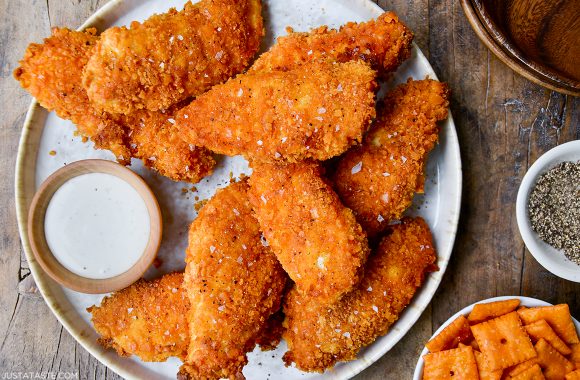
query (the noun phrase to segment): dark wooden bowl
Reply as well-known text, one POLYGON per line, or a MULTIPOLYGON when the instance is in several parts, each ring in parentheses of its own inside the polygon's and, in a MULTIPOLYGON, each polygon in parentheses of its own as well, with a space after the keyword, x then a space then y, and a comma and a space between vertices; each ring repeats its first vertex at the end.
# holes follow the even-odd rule
POLYGON ((461 5, 468 20, 479 38, 496 56, 516 72, 530 80, 549 89, 573 96, 580 96, 580 0, 461 0, 461 5))

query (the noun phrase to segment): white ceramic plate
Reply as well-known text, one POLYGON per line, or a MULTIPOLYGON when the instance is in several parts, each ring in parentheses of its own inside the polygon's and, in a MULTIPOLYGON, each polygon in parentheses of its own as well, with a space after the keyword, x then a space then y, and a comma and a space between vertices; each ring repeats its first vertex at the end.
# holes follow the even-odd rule
MULTIPOLYGON (((35 190, 46 177, 67 163, 82 159, 93 158, 114 159, 109 152, 97 151, 73 135, 74 127, 70 122, 59 119, 54 113, 48 113, 33 102, 29 110, 20 142, 16 174, 17 211, 22 242, 36 282, 47 303, 59 320, 77 341, 100 361, 125 378, 140 379, 174 379, 180 362, 175 358, 165 363, 145 363, 136 358, 121 358, 111 351, 104 350, 96 344, 97 336, 90 324, 86 307, 99 303, 102 297, 77 293, 61 287, 48 278, 42 271, 31 255, 26 229, 28 207, 35 190), (51 150, 58 152, 55 156, 48 155, 51 150)), ((243 372, 250 379, 343 379, 352 377, 373 363, 396 344, 416 321, 429 303, 439 284, 449 261, 459 218, 461 192, 461 166, 458 141, 451 114, 443 125, 439 144, 430 156, 427 170, 426 195, 416 197, 411 213, 424 217, 432 230, 439 256, 438 260, 439 272, 429 275, 424 285, 389 333, 361 352, 357 361, 340 364, 324 374, 306 374, 294 368, 285 368, 280 360, 286 349, 284 341, 276 351, 262 353, 258 349, 249 355, 250 361, 243 372)), ((164 235, 159 254, 164 264, 159 269, 151 268, 146 276, 151 277, 175 270, 183 270, 188 225, 197 216, 193 206, 195 195, 204 200, 212 196, 216 188, 228 185, 230 170, 236 176, 248 170, 246 161, 242 157, 224 158, 219 163, 214 175, 197 185, 197 192, 182 193, 182 189, 191 185, 173 182, 143 168, 140 162, 134 162, 131 168, 142 176, 157 196, 164 216, 164 235)), ((376 4, 366 0, 264 0, 267 34, 264 47, 270 46, 277 36, 285 34, 285 26, 292 26, 299 32, 325 24, 336 28, 349 21, 363 21, 375 18, 383 12, 376 4)), ((185 0, 156 1, 152 0, 113 0, 91 17, 82 27, 95 26, 100 30, 113 25, 124 25, 133 20, 143 20, 154 13, 166 11, 172 6, 182 9, 185 0)), ((415 47, 409 60, 404 63, 386 87, 391 87, 409 78, 437 77, 423 54, 415 47)))
POLYGON ((518 227, 521 235, 527 248, 537 261, 547 270, 556 275, 569 281, 580 282, 580 266, 568 259, 562 251, 556 249, 542 240, 532 229, 527 206, 530 194, 540 175, 546 172, 560 163, 565 161, 580 162, 580 140, 577 140, 562 144, 550 150, 541 156, 529 169, 525 175, 519 187, 516 204, 516 212, 518 227))
MULTIPOLYGON (((430 339, 432 339, 442 331, 446 327, 458 317, 461 315, 468 315, 476 304, 507 300, 510 299, 520 299, 520 306, 533 307, 551 306, 552 304, 546 302, 535 298, 516 296, 501 296, 480 301, 470 305, 462 309, 451 317, 434 333, 430 339)), ((423 356, 429 353, 428 349, 425 347, 421 353, 414 373, 413 380, 421 380, 423 372, 424 364, 423 356)), ((580 332, 580 322, 574 318, 572 318, 578 332, 580 332)))

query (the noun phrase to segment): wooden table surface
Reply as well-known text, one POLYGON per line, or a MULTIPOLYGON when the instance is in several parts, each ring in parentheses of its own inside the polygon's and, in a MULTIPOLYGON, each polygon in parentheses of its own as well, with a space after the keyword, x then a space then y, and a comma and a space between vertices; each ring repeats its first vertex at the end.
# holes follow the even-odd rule
MULTIPOLYGON (((459 309, 478 300, 500 295, 522 295, 534 297, 553 303, 564 302, 570 304, 573 316, 580 317, 580 285, 557 278, 542 268, 526 250, 517 228, 515 212, 515 204, 518 187, 527 169, 542 154, 554 146, 580 137, 580 100, 544 89, 515 74, 484 47, 474 35, 457 0, 396 0, 378 2, 383 8, 396 11, 415 33, 417 43, 429 59, 440 79, 449 83, 453 92, 451 107, 458 131, 462 156, 464 185, 461 218, 453 256, 442 283, 430 306, 409 333, 383 358, 359 375, 357 379, 410 379, 422 345, 439 325, 459 309)), ((37 42, 49 35, 51 26, 77 27, 107 1, 87 0, 0 0, 0 169, 3 179, 0 184, 0 376, 6 372, 79 372, 80 378, 111 379, 119 377, 86 352, 63 328, 52 314, 35 288, 22 251, 17 227, 14 197, 14 166, 21 129, 31 98, 11 76, 29 41, 37 42)))

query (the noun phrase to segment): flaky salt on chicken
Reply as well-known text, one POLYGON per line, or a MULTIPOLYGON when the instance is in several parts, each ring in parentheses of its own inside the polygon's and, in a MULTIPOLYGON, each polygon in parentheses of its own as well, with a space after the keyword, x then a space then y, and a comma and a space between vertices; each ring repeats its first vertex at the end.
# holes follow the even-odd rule
POLYGON ((82 84, 82 72, 98 39, 95 29, 88 29, 83 32, 74 31, 63 28, 54 28, 51 36, 42 43, 29 45, 19 67, 15 70, 14 75, 24 88, 34 96, 42 106, 50 111, 55 111, 58 116, 73 122, 82 136, 93 140, 97 148, 110 150, 121 163, 130 164, 132 157, 142 159, 146 166, 153 168, 161 174, 176 181, 196 183, 212 172, 215 162, 210 152, 203 148, 199 148, 184 142, 174 128, 174 113, 179 105, 171 107, 167 110, 158 112, 140 111, 127 115, 114 115, 97 110, 89 100, 82 84))
POLYGON ((104 298, 99 306, 92 306, 86 310, 92 314, 92 323, 100 337, 97 341, 106 348, 114 348, 120 356, 136 355, 145 361, 159 362, 171 357, 185 358, 189 342, 187 315, 190 308, 189 300, 183 286, 183 273, 171 273, 152 281, 140 280, 124 289, 104 298))
POLYGON ((368 259, 362 280, 355 289, 333 305, 321 305, 316 297, 310 297, 293 288, 285 300, 284 313, 286 314, 284 338, 288 344, 288 352, 283 356, 287 366, 294 362, 296 367, 304 371, 321 372, 334 366, 338 361, 355 360, 360 349, 374 342, 379 336, 384 335, 398 318, 424 280, 426 273, 435 270, 436 257, 431 234, 427 225, 421 218, 404 220, 402 224, 394 226, 391 233, 384 238, 368 259))
MULTIPOLYGON (((183 273, 172 273, 153 280, 140 280, 124 289, 104 298, 98 306, 89 307, 87 311, 92 314, 92 323, 99 336, 98 343, 107 348, 113 348, 121 356, 136 355, 145 361, 162 362, 173 356, 185 360, 190 340, 188 318, 191 304, 183 286, 183 273)), ((272 350, 279 344, 283 330, 282 324, 283 316, 281 312, 277 312, 269 318, 256 340, 262 350, 272 350)))
POLYGON ((302 162, 291 164, 252 164, 253 173, 250 179, 250 199, 261 228, 268 243, 289 276, 295 282, 297 290, 316 299, 319 304, 329 304, 335 302, 356 286, 361 277, 363 267, 369 252, 366 236, 356 221, 352 211, 343 206, 338 197, 323 177, 320 165, 312 162, 302 162))
POLYGON ((112 27, 105 31, 97 43, 84 72, 83 82, 89 98, 99 108, 112 113, 128 114, 140 109, 155 111, 165 109, 174 104, 204 92, 212 86, 244 70, 257 51, 264 33, 260 0, 202 0, 194 4, 188 1, 180 12, 173 8, 166 13, 154 15, 142 23, 134 22, 128 27, 112 27))
POLYGON ((118 122, 107 115, 95 111, 90 104, 82 85, 81 75, 98 37, 94 28, 90 28, 82 32, 75 31, 64 28, 53 28, 51 36, 45 39, 42 44, 31 43, 27 48, 18 68, 14 72, 14 77, 20 82, 21 86, 37 99, 42 106, 50 111, 55 111, 58 116, 71 121, 76 124, 81 135, 88 137, 96 135, 100 130, 118 122))
POLYGON ((185 286, 191 305, 188 317, 190 340, 187 354, 178 376, 183 379, 209 379, 234 378, 241 375, 242 370, 247 361, 246 353, 252 351, 261 338, 261 332, 268 324, 269 318, 279 310, 287 277, 270 248, 262 242, 257 220, 253 216, 247 192, 248 186, 246 181, 241 181, 221 190, 204 206, 190 227, 189 244, 186 255, 185 286))
POLYGON ((359 61, 346 63, 326 62, 305 64, 288 71, 258 72, 239 75, 224 84, 216 86, 184 108, 177 114, 177 127, 183 134, 184 140, 194 145, 205 147, 217 153, 232 155, 242 154, 247 158, 258 161, 300 161, 308 158, 323 160, 339 155, 361 140, 375 115, 376 73, 368 64, 359 61))
POLYGON ((410 56, 413 38, 413 34, 398 18, 393 12, 385 12, 375 20, 359 23, 350 22, 342 26, 337 30, 322 26, 314 29, 309 32, 294 32, 289 28, 289 34, 278 38, 276 44, 267 52, 261 55, 251 67, 250 72, 281 70, 286 71, 309 62, 318 62, 322 61, 341 62, 360 60, 368 63, 383 76, 396 70, 401 63, 410 56))
POLYGON ((362 144, 351 149, 338 159, 336 170, 331 177, 336 190, 344 204, 353 210, 359 222, 372 239, 388 228, 389 222, 399 219, 412 202, 414 194, 424 192, 425 168, 429 152, 433 149, 438 139, 439 131, 438 122, 447 118, 449 102, 449 90, 447 84, 427 79, 418 81, 410 80, 388 93, 373 125, 365 137, 362 144))

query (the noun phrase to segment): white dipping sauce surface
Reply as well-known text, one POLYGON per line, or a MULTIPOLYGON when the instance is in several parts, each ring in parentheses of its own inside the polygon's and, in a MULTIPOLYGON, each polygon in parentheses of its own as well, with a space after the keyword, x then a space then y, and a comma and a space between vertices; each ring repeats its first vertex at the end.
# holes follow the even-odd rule
POLYGON ((70 271, 85 278, 96 279, 106 279, 122 274, 131 268, 143 254, 149 240, 150 228, 150 218, 145 202, 138 192, 128 183, 114 175, 102 173, 90 173, 77 176, 64 183, 53 195, 47 208, 44 222, 46 240, 51 251, 57 260, 70 271))

